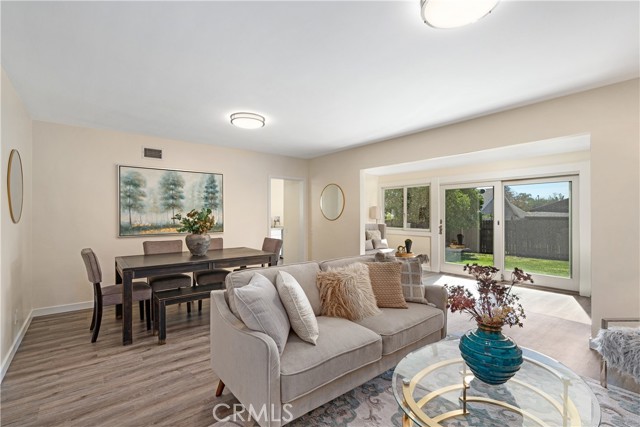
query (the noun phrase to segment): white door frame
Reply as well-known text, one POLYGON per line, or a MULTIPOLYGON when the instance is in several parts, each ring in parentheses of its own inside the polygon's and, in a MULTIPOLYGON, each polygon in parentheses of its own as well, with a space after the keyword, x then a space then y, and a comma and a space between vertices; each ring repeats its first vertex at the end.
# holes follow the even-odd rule
POLYGON ((503 203, 501 198, 498 194, 499 192, 501 196, 501 190, 497 190, 500 186, 500 181, 479 181, 475 182, 467 182, 456 184, 440 184, 439 195, 440 200, 439 205, 438 243, 440 256, 440 271, 453 274, 464 274, 461 264, 446 263, 445 249, 448 244, 445 240, 446 230, 445 226, 446 222, 446 202, 445 200, 446 190, 485 187, 493 186, 494 190, 493 195, 493 206, 494 214, 493 223, 494 227, 493 248, 494 265, 499 268, 503 263, 503 239, 497 238, 502 232, 503 203), (442 229, 439 228, 442 224, 442 229))
MULTIPOLYGON (((552 278, 542 275, 533 275, 536 284, 576 292, 583 296, 591 296, 590 245, 590 187, 589 183, 590 169, 588 162, 580 163, 525 170, 493 172, 471 176, 449 177, 442 179, 437 187, 438 197, 438 227, 440 223, 444 226, 445 213, 444 190, 454 188, 466 188, 485 185, 494 185, 494 265, 502 270, 504 266, 504 229, 503 224, 504 208, 503 185, 517 181, 521 183, 532 182, 567 180, 572 182, 572 201, 571 205, 572 217, 572 279, 552 278)), ((454 264, 446 264, 444 253, 444 232, 437 234, 437 245, 438 262, 432 265, 438 265, 441 272, 462 273, 453 271, 454 264)))
POLYGON ((266 220, 267 233, 266 236, 269 236, 272 228, 271 219, 271 183, 272 179, 277 179, 293 181, 297 181, 301 183, 300 188, 300 204, 299 208, 301 217, 299 233, 300 239, 300 246, 302 249, 302 254, 303 260, 307 260, 308 258, 307 232, 308 228, 308 215, 306 214, 307 198, 307 181, 305 178, 286 176, 269 175, 267 186, 268 201, 267 205, 266 220))

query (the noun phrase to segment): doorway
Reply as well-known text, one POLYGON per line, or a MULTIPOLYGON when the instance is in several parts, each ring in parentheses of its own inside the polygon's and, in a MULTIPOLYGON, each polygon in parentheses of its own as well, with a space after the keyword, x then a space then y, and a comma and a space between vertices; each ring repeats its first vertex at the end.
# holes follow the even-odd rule
POLYGON ((280 256, 280 263, 290 264, 306 260, 305 228, 304 197, 304 180, 292 178, 270 178, 269 226, 269 237, 282 239, 283 243, 280 256))

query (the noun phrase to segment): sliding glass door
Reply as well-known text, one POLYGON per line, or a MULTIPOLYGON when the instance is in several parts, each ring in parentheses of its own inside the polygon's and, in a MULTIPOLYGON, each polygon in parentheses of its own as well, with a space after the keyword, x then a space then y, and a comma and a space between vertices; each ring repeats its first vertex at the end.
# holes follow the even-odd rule
POLYGON ((441 251, 440 271, 464 275, 462 266, 468 263, 498 267, 503 272, 505 279, 509 279, 509 273, 516 267, 532 274, 537 285, 575 291, 579 289, 578 243, 577 176, 511 181, 484 182, 461 185, 442 185, 440 189, 440 201, 441 209, 439 234, 441 251))
POLYGON ((497 259, 498 251, 496 235, 496 209, 500 209, 502 204, 500 199, 495 199, 495 189, 498 183, 484 183, 479 184, 459 186, 455 185, 442 187, 441 214, 440 234, 443 254, 441 266, 442 271, 457 274, 463 274, 462 266, 468 263, 490 266, 497 265, 501 260, 497 259))
POLYGON ((562 177, 558 178, 503 182, 504 212, 504 266, 506 271, 510 271, 517 267, 533 274, 535 283, 539 285, 568 289, 578 288, 578 257, 573 254, 578 248, 576 191, 577 177, 562 177))

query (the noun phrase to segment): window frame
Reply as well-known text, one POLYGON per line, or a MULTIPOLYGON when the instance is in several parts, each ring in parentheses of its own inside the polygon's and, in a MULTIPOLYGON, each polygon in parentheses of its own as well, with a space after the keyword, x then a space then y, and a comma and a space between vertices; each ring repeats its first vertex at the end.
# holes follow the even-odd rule
POLYGON ((380 187, 383 215, 382 222, 386 225, 389 230, 398 230, 418 232, 431 232, 432 206, 431 200, 432 196, 431 188, 432 186, 430 182, 426 183, 418 183, 399 185, 394 185, 382 186, 380 187), (408 197, 408 189, 413 188, 419 188, 424 187, 428 188, 427 202, 428 212, 427 210, 428 217, 427 222, 427 228, 407 227, 408 211, 407 212, 408 197), (397 190, 399 189, 403 189, 402 223, 402 227, 394 227, 387 224, 385 216, 386 197, 386 190, 397 190))

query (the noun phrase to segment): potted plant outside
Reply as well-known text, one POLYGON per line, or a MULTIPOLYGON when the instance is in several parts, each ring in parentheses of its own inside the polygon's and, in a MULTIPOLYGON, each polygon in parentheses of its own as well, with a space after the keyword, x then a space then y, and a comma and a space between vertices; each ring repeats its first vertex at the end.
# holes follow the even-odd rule
POLYGON ((204 208, 200 210, 192 210, 184 216, 180 213, 176 214, 172 219, 180 220, 181 227, 176 230, 179 232, 186 232, 191 233, 186 236, 185 241, 186 245, 193 256, 201 256, 205 255, 209 248, 211 239, 208 233, 213 227, 215 223, 211 208, 204 208))

